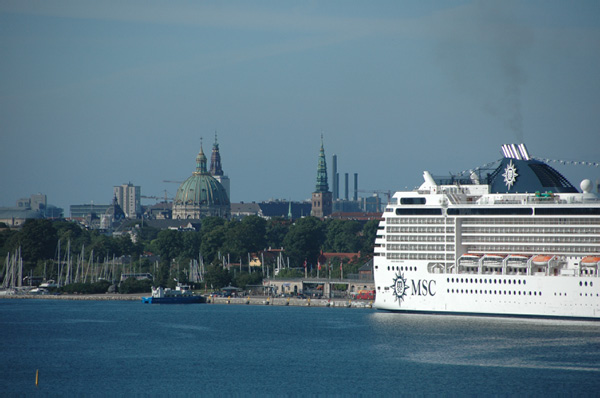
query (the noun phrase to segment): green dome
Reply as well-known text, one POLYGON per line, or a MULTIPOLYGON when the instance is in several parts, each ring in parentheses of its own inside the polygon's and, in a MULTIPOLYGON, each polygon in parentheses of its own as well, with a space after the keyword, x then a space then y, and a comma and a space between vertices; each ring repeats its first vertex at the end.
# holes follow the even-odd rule
POLYGON ((173 205, 173 219, 199 219, 208 216, 213 216, 228 217, 230 212, 230 202, 226 191, 222 184, 209 174, 206 169, 206 157, 201 148, 196 160, 197 165, 196 170, 189 178, 182 183, 177 191, 173 205))

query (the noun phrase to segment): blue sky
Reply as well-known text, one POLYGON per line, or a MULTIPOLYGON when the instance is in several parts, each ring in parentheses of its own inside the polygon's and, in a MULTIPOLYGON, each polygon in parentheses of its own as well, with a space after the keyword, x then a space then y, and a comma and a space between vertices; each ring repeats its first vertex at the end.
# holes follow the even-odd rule
MULTIPOLYGON (((185 180, 194 169, 201 136, 208 156, 217 130, 224 172, 231 178, 232 201, 261 201, 273 198, 303 200, 315 189, 317 160, 322 132, 329 168, 332 154, 338 154, 338 172, 359 173, 360 190, 394 190, 421 185, 423 169, 437 175, 473 168, 501 158, 501 144, 525 142, 533 156, 560 160, 600 162, 600 2, 596 1, 231 1, 1 1, 0 7, 0 206, 14 206, 16 199, 40 192, 47 194, 49 203, 65 208, 72 204, 111 202, 113 186, 131 182, 142 187, 143 196, 174 196, 177 186, 162 180, 185 180)), ((552 164, 577 186, 582 178, 600 179, 600 167, 552 164)))

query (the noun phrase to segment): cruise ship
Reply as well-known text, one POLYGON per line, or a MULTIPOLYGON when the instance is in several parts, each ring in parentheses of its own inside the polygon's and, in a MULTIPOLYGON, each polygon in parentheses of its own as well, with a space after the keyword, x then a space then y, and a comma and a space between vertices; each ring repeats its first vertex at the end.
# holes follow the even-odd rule
POLYGON ((379 226, 375 243, 374 274, 376 289, 375 307, 384 310, 418 313, 457 314, 468 315, 600 319, 600 202, 588 179, 580 183, 581 192, 557 171, 544 162, 532 158, 524 144, 502 145, 503 158, 484 168, 476 169, 461 176, 435 177, 425 170, 423 184, 414 191, 396 192, 386 207, 379 226))

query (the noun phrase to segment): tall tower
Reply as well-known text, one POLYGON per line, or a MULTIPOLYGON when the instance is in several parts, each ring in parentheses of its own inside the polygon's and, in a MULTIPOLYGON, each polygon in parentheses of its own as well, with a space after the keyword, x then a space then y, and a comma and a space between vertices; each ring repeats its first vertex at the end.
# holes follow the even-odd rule
POLYGON ((226 191, 229 199, 231 199, 230 192, 230 182, 229 177, 225 175, 222 169, 221 160, 218 141, 217 140, 217 134, 215 131, 215 139, 212 150, 210 170, 209 171, 212 176, 218 181, 222 184, 226 191))
POLYGON ((323 218, 332 214, 332 194, 329 190, 327 179, 327 169, 323 141, 323 135, 321 135, 321 146, 318 160, 318 164, 316 186, 316 190, 312 194, 312 204, 311 215, 319 218, 323 218))
POLYGON ((127 218, 133 219, 141 217, 141 186, 135 186, 130 182, 127 184, 123 184, 119 186, 114 186, 114 197, 116 197, 118 204, 125 214, 127 218))

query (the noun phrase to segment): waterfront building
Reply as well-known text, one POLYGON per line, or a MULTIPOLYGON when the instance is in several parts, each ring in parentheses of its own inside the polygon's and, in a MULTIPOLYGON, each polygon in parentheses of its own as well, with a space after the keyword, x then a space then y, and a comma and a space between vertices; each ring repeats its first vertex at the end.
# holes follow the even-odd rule
POLYGON ((135 186, 130 182, 119 186, 114 186, 114 195, 116 198, 119 205, 127 217, 131 219, 140 218, 142 213, 141 208, 141 186, 135 186))
POLYGON ((329 190, 327 178, 327 171, 325 155, 323 143, 323 136, 321 136, 321 143, 320 152, 318 160, 317 177, 315 192, 312 193, 312 204, 311 215, 320 218, 324 218, 328 216, 332 213, 332 194, 329 190))
POLYGON ((207 159, 201 146, 200 150, 196 158, 196 169, 191 176, 182 183, 178 189, 174 200, 172 213, 173 219, 200 219, 209 216, 215 216, 229 218, 230 214, 230 201, 226 191, 222 184, 214 177, 210 173, 207 169, 207 159))

